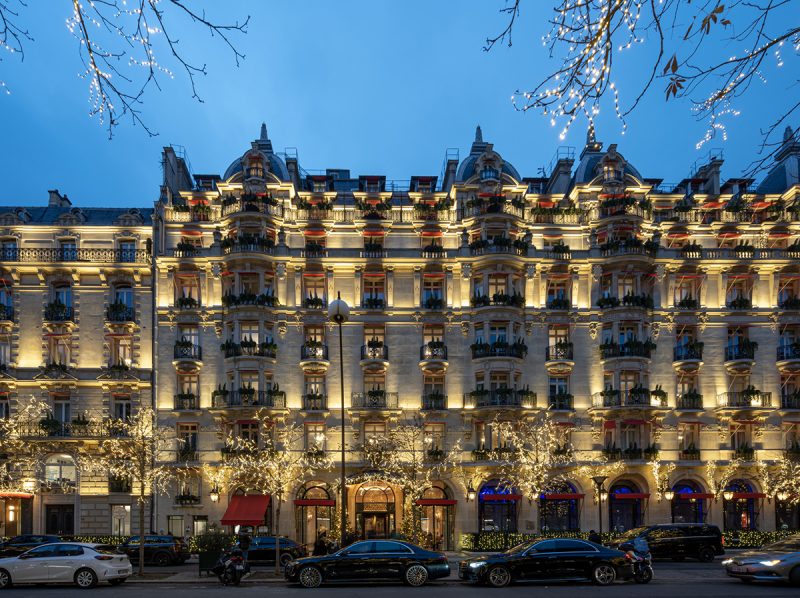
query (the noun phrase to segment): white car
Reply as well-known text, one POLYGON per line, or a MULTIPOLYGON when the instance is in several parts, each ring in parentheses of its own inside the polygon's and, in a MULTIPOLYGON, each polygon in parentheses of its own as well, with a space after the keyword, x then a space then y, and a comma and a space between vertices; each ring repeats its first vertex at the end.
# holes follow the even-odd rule
POLYGON ((122 584, 132 573, 132 567, 127 555, 118 553, 114 547, 100 544, 69 542, 60 542, 38 546, 18 556, 0 559, 0 589, 5 589, 16 583, 73 583, 82 588, 91 588, 101 581, 106 581, 114 585, 122 584))

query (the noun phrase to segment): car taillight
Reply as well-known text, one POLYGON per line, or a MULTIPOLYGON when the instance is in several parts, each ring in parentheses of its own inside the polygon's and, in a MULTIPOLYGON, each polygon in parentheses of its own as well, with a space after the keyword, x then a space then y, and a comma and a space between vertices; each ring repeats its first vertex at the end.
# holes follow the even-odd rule
POLYGON ((632 558, 630 554, 629 553, 625 553, 624 556, 624 558, 628 560, 632 560, 632 558))
POLYGON ((722 536, 721 537, 721 545, 724 546, 725 546, 725 539, 724 535, 722 536))
POLYGON ((94 558, 98 560, 104 561, 113 560, 114 557, 107 555, 96 555, 94 558))

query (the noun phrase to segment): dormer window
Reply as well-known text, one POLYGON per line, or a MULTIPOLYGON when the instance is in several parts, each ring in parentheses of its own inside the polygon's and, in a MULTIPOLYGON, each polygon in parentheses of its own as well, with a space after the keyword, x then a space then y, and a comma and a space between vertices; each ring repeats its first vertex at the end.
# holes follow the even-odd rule
POLYGON ((619 181, 623 180, 623 173, 618 163, 613 161, 608 161, 603 166, 603 173, 605 181, 619 181))
POLYGON ((326 181, 318 181, 316 180, 312 182, 312 191, 315 193, 324 193, 326 190, 326 181))
POLYGON ((489 180, 499 180, 499 172, 496 168, 488 167, 484 167, 480 172, 480 178, 482 181, 489 180))
POLYGON ((60 261, 77 261, 77 243, 75 239, 63 239, 58 241, 59 257, 60 261))

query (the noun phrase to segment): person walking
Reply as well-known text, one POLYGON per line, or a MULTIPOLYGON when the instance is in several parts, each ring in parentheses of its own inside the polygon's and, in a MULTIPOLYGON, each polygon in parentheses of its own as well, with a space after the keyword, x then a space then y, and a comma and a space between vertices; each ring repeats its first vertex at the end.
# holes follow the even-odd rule
POLYGON ((328 545, 326 536, 326 532, 322 531, 318 536, 314 544, 313 549, 313 556, 320 556, 328 554, 328 545))

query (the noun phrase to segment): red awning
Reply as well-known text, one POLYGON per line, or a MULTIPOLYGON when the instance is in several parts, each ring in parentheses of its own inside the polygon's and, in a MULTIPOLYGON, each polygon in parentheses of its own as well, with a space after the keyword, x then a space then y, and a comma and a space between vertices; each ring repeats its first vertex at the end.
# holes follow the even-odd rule
POLYGON ((622 422, 623 424, 642 425, 649 423, 645 420, 639 419, 627 419, 622 422))
POLYGON ((604 421, 603 424, 603 428, 606 429, 612 429, 616 428, 616 423, 615 419, 610 421, 604 421))
POLYGON ((544 494, 542 498, 545 500, 582 500, 585 495, 580 493, 551 493, 549 494, 544 494))
POLYGON ((736 238, 741 236, 740 232, 729 231, 731 232, 720 232, 718 236, 721 238, 736 238))
POLYGON ((623 500, 644 499, 648 499, 651 495, 648 493, 615 493, 611 495, 615 500, 623 500))
POLYGON ((516 494, 481 494, 479 498, 483 501, 502 501, 511 500, 518 501, 522 499, 522 495, 516 494))
POLYGON ((445 278, 445 273, 441 272, 425 272, 427 273, 423 273, 423 277, 426 278, 436 279, 445 278))
POLYGON ((761 499, 766 498, 766 494, 762 493, 754 492, 734 492, 733 499, 761 499))
POLYGON ((713 499, 715 494, 709 493, 679 493, 675 495, 677 498, 685 500, 696 499, 713 499))
POLYGON ((202 231, 194 230, 182 230, 180 234, 183 236, 202 236, 202 231))
POLYGON ((0 492, 0 498, 5 499, 28 499, 33 498, 34 495, 32 493, 22 492, 16 492, 11 491, 7 492, 0 492))
POLYGON ((717 209, 721 207, 725 204, 725 202, 721 202, 717 201, 718 202, 708 202, 700 205, 701 210, 702 209, 717 209))
POLYGON ((420 506, 452 506, 457 504, 457 500, 453 499, 443 499, 427 498, 417 499, 416 504, 420 506))
POLYGON ((573 422, 563 421, 559 421, 555 422, 557 426, 566 427, 574 427, 577 425, 573 422))
POLYGON ((326 235, 326 231, 324 230, 315 229, 311 230, 304 230, 303 233, 305 237, 325 237, 326 235))
POLYGON ((335 500, 329 499, 296 499, 294 502, 295 506, 335 506, 335 500))
POLYGON ((256 526, 264 524, 265 514, 270 502, 270 496, 266 495, 235 495, 231 499, 225 513, 220 521, 221 524, 229 526, 242 525, 256 526))
POLYGON ((677 231, 670 231, 672 232, 668 232, 666 236, 670 238, 687 238, 691 235, 687 232, 677 231))

